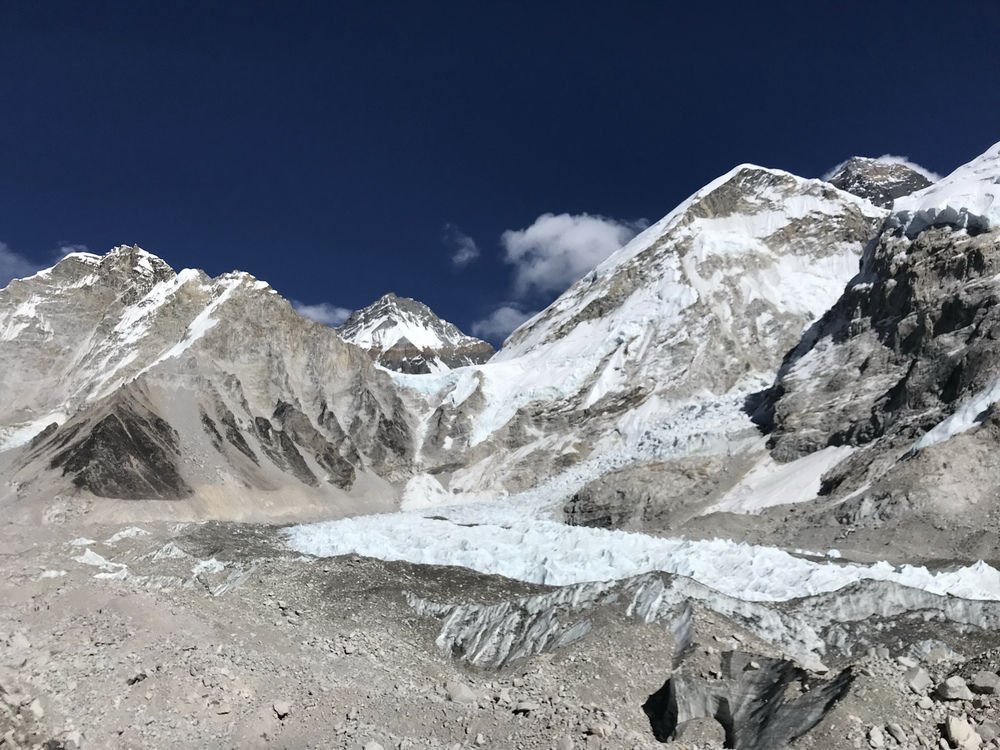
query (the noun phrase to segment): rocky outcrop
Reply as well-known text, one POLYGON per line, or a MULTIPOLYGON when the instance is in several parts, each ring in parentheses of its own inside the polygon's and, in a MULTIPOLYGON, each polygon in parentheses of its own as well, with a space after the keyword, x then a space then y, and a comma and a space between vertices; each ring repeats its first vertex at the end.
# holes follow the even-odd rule
POLYGON ((867 199, 879 206, 890 207, 896 199, 923 189, 931 185, 932 181, 925 175, 902 163, 861 157, 854 157, 837 166, 827 179, 832 184, 842 190, 867 199))
POLYGON ((741 463, 739 457, 706 456, 654 462, 610 471, 577 491, 564 506, 564 521, 571 525, 649 532, 675 529, 702 510, 708 502, 717 497, 741 463))
POLYGON ((375 362, 390 370, 410 374, 424 374, 487 362, 494 353, 493 347, 487 342, 465 335, 457 327, 434 314, 429 307, 413 299, 398 297, 392 293, 385 295, 370 306, 354 312, 338 330, 341 338, 368 351, 375 362))
POLYGON ((848 668, 830 680, 814 681, 809 690, 804 688, 808 673, 786 660, 765 658, 738 651, 729 651, 722 654, 720 676, 715 679, 707 679, 682 667, 669 678, 661 689, 649 697, 643 708, 649 718, 654 736, 662 742, 684 738, 686 727, 697 719, 712 718, 721 725, 724 735, 724 747, 740 750, 780 750, 815 727, 850 688, 854 676, 848 668))
POLYGON ((33 452, 43 452, 47 449, 55 453, 50 462, 50 467, 72 477, 73 485, 102 497, 137 499, 181 499, 193 492, 181 475, 179 464, 182 455, 177 432, 152 409, 139 388, 126 388, 112 396, 98 408, 86 412, 32 445, 33 452))
POLYGON ((835 546, 865 546, 878 537, 905 545, 900 553, 921 555, 920 547, 932 546, 938 554, 993 558, 997 550, 987 537, 996 526, 993 508, 1000 483, 986 470, 1000 443, 993 405, 1000 397, 996 374, 1000 365, 1000 284, 1000 223, 994 207, 1000 163, 1000 145, 928 189, 896 202, 897 209, 863 258, 861 270, 837 303, 787 356, 756 420, 770 430, 772 457, 786 462, 829 446, 850 446, 856 450, 824 477, 821 492, 830 501, 808 512, 814 522, 824 517, 833 522, 826 540, 835 546), (886 529, 906 528, 904 535, 885 536, 886 529), (835 539, 850 536, 849 544, 835 539))

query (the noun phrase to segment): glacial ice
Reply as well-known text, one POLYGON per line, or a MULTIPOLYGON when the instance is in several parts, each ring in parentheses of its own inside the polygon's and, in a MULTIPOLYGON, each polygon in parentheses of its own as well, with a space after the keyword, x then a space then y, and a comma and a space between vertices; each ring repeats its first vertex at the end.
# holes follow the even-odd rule
POLYGON ((293 527, 286 531, 288 547, 298 552, 323 557, 355 553, 386 560, 403 560, 417 564, 453 565, 534 583, 562 585, 627 578, 656 570, 686 576, 724 594, 747 601, 781 601, 837 590, 860 580, 888 581, 934 593, 973 599, 1000 599, 1000 572, 983 562, 964 568, 935 572, 912 566, 842 564, 804 560, 779 549, 720 540, 700 541, 652 537, 644 534, 571 526, 551 521, 527 518, 515 509, 502 521, 489 513, 489 503, 464 506, 461 524, 441 516, 429 517, 413 512, 367 516, 293 527), (484 511, 482 523, 469 523, 479 509, 484 511))

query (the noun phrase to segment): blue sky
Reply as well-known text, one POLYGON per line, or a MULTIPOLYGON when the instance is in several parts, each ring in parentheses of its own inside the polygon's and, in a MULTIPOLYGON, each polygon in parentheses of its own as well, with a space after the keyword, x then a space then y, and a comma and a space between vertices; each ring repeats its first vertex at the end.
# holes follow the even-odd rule
POLYGON ((577 275, 714 177, 745 161, 816 177, 847 156, 893 153, 944 174, 1000 140, 1000 55, 995 37, 1000 11, 994 0, 880 2, 459 2, 204 2, 118 3, 6 2, 0 9, 0 277, 47 264, 70 244, 103 253, 115 244, 136 243, 177 267, 201 267, 213 275, 240 268, 270 282, 283 296, 330 311, 362 307, 388 291, 422 300, 450 321, 496 340, 523 315, 547 304, 577 275))

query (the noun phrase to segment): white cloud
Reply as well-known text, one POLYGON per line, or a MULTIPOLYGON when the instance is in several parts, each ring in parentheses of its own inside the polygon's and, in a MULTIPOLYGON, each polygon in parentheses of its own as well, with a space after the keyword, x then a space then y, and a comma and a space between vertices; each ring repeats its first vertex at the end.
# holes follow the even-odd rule
POLYGON ((323 303, 311 305, 292 300, 292 306, 302 316, 319 323, 333 327, 337 327, 343 324, 350 315, 352 311, 346 308, 335 306, 328 303, 323 303))
POLYGON ((480 251, 475 241, 469 236, 464 233, 455 225, 448 223, 445 227, 445 240, 454 247, 455 251, 452 257, 452 261, 455 266, 462 267, 466 266, 478 259, 480 255, 480 251))
POLYGON ((46 266, 34 262, 22 255, 12 250, 4 243, 0 242, 0 288, 6 287, 11 280, 32 275, 46 266))
POLYGON ((585 214, 577 215, 548 213, 539 216, 531 226, 521 230, 509 230, 503 233, 501 242, 505 250, 505 261, 515 267, 514 291, 517 296, 522 298, 534 292, 541 293, 561 292, 630 240, 648 224, 644 221, 628 223, 604 217, 585 214))
POLYGON ((87 245, 62 241, 58 242, 58 249, 55 254, 60 259, 72 253, 89 253, 90 249, 87 245))
POLYGON ((524 312, 508 303, 499 307, 488 317, 474 322, 471 327, 471 331, 474 336, 495 342, 502 341, 514 330, 524 322, 538 314, 537 311, 524 312))
POLYGON ((881 162, 895 164, 901 164, 921 174, 931 181, 936 182, 940 180, 942 176, 923 167, 911 161, 906 156, 899 156, 888 154, 884 154, 875 160, 881 162))

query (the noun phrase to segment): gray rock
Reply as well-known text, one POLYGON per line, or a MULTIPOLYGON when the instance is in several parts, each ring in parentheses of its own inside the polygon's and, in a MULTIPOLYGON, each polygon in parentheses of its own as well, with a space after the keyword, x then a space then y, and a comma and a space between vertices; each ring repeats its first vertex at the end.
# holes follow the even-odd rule
POLYGON ((874 726, 869 729, 868 736, 869 745, 873 748, 881 748, 885 746, 885 738, 882 729, 878 726, 874 726))
MULTIPOLYGON (((854 678, 852 670, 843 670, 832 679, 820 681, 809 691, 796 696, 783 690, 802 675, 802 671, 786 660, 755 657, 761 668, 754 670, 746 668, 751 660, 750 654, 742 652, 725 652, 721 661, 723 679, 706 680, 695 670, 689 670, 682 666, 674 671, 661 689, 652 695, 642 707, 657 738, 677 738, 686 735, 688 727, 706 718, 728 737, 740 737, 740 750, 774 750, 809 732, 848 691, 854 678), (739 707, 730 713, 718 711, 717 706, 739 707)), ((882 736, 882 730, 878 729, 874 736, 882 736)))
POLYGON ((914 692, 920 693, 929 689, 934 684, 926 670, 920 667, 912 667, 904 673, 903 677, 905 684, 911 688, 914 692))
POLYGON ((10 637, 10 646, 17 650, 25 650, 30 649, 31 645, 30 643, 23 633, 17 632, 10 637))
POLYGON ((854 157, 835 168, 828 181, 840 189, 867 199, 876 205, 890 207, 895 199, 927 187, 933 183, 924 176, 904 164, 889 163, 865 157, 854 157))
POLYGON ((983 722, 975 728, 977 733, 978 733, 984 742, 989 742, 1000 736, 1000 725, 991 720, 988 720, 983 722))
POLYGON ((886 726, 886 730, 893 739, 901 745, 903 745, 908 741, 905 733, 901 726, 897 723, 890 723, 886 726))
POLYGON ((993 695, 1000 691, 1000 676, 996 673, 984 670, 978 672, 971 677, 968 684, 971 690, 975 693, 983 695, 993 695))
POLYGON ((364 750, 385 750, 383 746, 378 742, 373 740, 368 742, 364 745, 364 750))
POLYGON ((957 675, 953 675, 937 686, 937 695, 945 700, 971 700, 975 697, 963 678, 957 675))
POLYGON ((513 711, 516 714, 528 714, 539 711, 541 708, 541 704, 531 701, 522 701, 517 704, 513 711))
POLYGON ((476 703, 479 698, 475 691, 467 685, 461 682, 456 681, 452 681, 446 684, 447 699, 456 703, 476 703))
POLYGON ((291 711, 291 703, 285 700, 275 700, 272 705, 273 710, 279 719, 283 719, 289 715, 291 711))
POLYGON ((562 735, 558 740, 556 744, 556 750, 574 750, 574 743, 571 737, 567 735, 562 735))
POLYGON ((972 727, 966 719, 957 717, 948 717, 945 723, 945 736, 952 746, 961 750, 977 750, 982 745, 982 740, 979 734, 974 731, 972 727))

